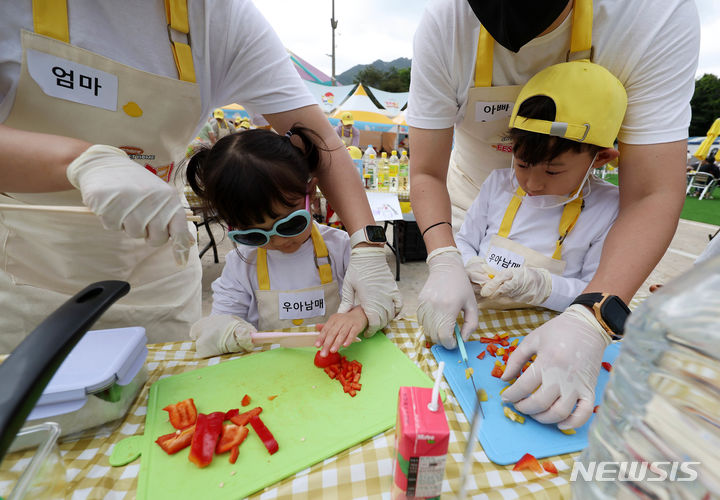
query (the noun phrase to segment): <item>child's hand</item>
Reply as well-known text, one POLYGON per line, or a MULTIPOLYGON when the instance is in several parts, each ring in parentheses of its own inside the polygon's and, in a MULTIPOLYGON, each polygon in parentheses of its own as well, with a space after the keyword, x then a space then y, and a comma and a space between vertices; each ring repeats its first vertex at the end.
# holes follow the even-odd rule
POLYGON ((322 347, 321 352, 321 356, 326 356, 330 352, 337 352, 341 346, 346 347, 356 340, 357 336, 368 326, 368 320, 361 306, 357 306, 346 313, 337 313, 332 315, 324 325, 322 324, 317 325, 319 333, 315 345, 317 347, 322 347))
POLYGON ((472 284, 477 298, 479 297, 483 286, 492 279, 497 271, 486 263, 485 259, 481 257, 471 257, 465 265, 465 269, 472 284))

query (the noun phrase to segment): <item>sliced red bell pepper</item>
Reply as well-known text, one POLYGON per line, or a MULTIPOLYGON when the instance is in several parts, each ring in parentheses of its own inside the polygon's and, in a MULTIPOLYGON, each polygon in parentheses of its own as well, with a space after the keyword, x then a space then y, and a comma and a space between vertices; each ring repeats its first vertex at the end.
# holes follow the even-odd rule
POLYGON ((430 341, 426 341, 425 343, 425 347, 428 349, 430 349, 432 347, 432 343, 430 341))
POLYGON ((225 420, 231 420, 231 419, 239 414, 239 409, 235 408, 235 409, 228 410, 225 414, 225 420))
POLYGON ((599 405, 595 405, 593 409, 593 413, 597 413, 598 409, 599 409, 599 405))
POLYGON ((193 425, 195 423, 197 416, 197 411, 193 399, 190 398, 174 404, 166 406, 163 410, 168 411, 169 415, 169 421, 174 428, 181 430, 193 425))
POLYGON ((193 433, 194 435, 195 426, 191 426, 178 433, 175 432, 161 436, 155 441, 165 452, 171 455, 185 448, 191 444, 193 433))
POLYGON ((532 454, 526 453, 518 461, 513 468, 514 471, 520 471, 525 469, 529 469, 539 474, 543 473, 543 469, 538 461, 532 454))
POLYGON ((601 365, 606 371, 611 372, 612 368, 612 365, 608 362, 603 361, 602 363, 601 361, 601 365))
POLYGON ((553 474, 558 474, 558 471, 556 467, 553 463, 548 461, 544 461, 542 464, 542 468, 547 472, 553 474))
POLYGON ((485 357, 486 351, 482 351, 478 356, 477 354, 477 359, 483 360, 482 359, 485 357))
POLYGON ((495 358, 498 347, 494 344, 490 344, 487 348, 487 352, 488 352, 493 356, 494 356, 495 358))
POLYGON ((278 395, 270 395, 272 396, 268 396, 268 400, 272 401, 273 400, 278 397, 276 396, 278 395))
POLYGON ((500 340, 500 345, 504 347, 505 347, 509 346, 509 342, 507 340, 503 339, 500 340))
POLYGON ((317 351, 314 359, 314 363, 316 367, 321 368, 325 368, 329 366, 340 362, 341 358, 340 354, 336 352, 330 352, 325 358, 320 355, 321 351, 317 351))
POLYGON ((262 407, 257 407, 244 413, 239 414, 230 418, 231 422, 239 426, 243 426, 247 424, 252 417, 259 415, 262 411, 262 407))
POLYGON ((229 461, 231 464, 235 464, 239 455, 239 446, 234 446, 231 450, 229 461))
POLYGON ((216 454, 221 454, 231 450, 232 448, 240 445, 249 433, 249 429, 245 426, 238 426, 232 423, 223 425, 221 437, 217 443, 215 451, 216 454))
POLYGON ((241 401, 241 405, 243 406, 247 406, 249 405, 251 400, 249 396, 249 395, 246 394, 242 399, 241 401))
POLYGON ((273 435, 258 416, 252 416, 249 421, 254 430, 267 449, 270 455, 272 455, 278 451, 279 446, 273 435))
POLYGON ((499 365, 495 365, 491 371, 491 375, 494 377, 499 378, 501 378, 503 374, 503 370, 502 369, 499 365))
POLYGON ((208 466, 212 461, 217 442, 223 430, 223 422, 225 418, 225 412, 214 412, 207 415, 201 413, 198 415, 194 433, 192 439, 189 460, 201 468, 208 466))

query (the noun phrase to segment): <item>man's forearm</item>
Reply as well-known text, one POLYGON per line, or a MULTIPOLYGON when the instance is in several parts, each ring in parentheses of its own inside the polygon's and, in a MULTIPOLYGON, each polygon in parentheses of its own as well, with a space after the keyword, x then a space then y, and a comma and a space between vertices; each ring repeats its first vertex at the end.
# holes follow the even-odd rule
POLYGON ((24 131, 0 125, 0 192, 52 192, 73 189, 66 175, 67 166, 92 144, 76 139, 61 136, 24 131))
POLYGON ((423 236, 426 248, 428 253, 437 248, 449 246, 455 246, 451 225, 439 222, 451 222, 451 202, 445 183, 436 177, 429 175, 419 174, 412 179, 411 200, 412 209, 420 231, 430 228, 423 236))

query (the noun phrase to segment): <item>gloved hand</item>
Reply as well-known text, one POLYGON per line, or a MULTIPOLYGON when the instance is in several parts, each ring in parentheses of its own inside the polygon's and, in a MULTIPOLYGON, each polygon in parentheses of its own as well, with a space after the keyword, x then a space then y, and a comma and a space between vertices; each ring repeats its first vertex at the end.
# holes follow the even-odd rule
POLYGON ((484 285, 481 291, 481 296, 485 298, 494 298, 503 297, 512 299, 519 302, 535 305, 541 305, 549 297, 552 290, 552 278, 550 272, 543 268, 522 266, 518 268, 497 270, 493 278, 484 285))
POLYGON ((101 220, 107 230, 124 230, 132 238, 145 238, 151 246, 162 246, 170 237, 172 241, 175 259, 178 264, 183 265, 187 263, 189 251, 194 243, 194 237, 188 230, 185 213, 178 194, 173 187, 133 161, 120 149, 104 145, 93 145, 73 161, 67 168, 67 176, 72 185, 80 190, 83 201, 101 220))
POLYGON ((402 298, 396 283, 387 263, 384 248, 372 247, 359 247, 352 250, 348 268, 344 278, 342 293, 342 300, 338 313, 345 313, 351 310, 355 305, 359 305, 363 308, 368 321, 368 326, 365 331, 364 336, 370 337, 383 328, 399 313, 402 307, 402 298))
POLYGON ((480 296, 483 286, 490 281, 497 272, 493 267, 489 266, 483 257, 475 256, 476 257, 471 257, 465 265, 465 269, 473 287, 476 297, 480 296))
POLYGON ((199 357, 209 357, 221 354, 234 352, 249 351, 253 346, 251 334, 257 332, 256 328, 251 324, 236 316, 230 315, 210 315, 195 322, 192 326, 190 332, 190 337, 196 341, 196 352, 199 357))
POLYGON ((441 343, 446 349, 454 349, 457 344, 454 333, 454 328, 459 312, 463 311, 464 323, 461 329, 461 336, 465 341, 478 325, 478 313, 477 304, 473 290, 465 270, 460 252, 457 248, 451 246, 435 249, 429 254, 427 261, 429 268, 429 275, 425 284, 419 295, 419 305, 417 311, 418 319, 426 335, 430 337, 431 341, 441 343))
POLYGON ((501 394, 503 403, 513 403, 518 411, 525 413, 542 423, 556 423, 560 429, 574 429, 583 425, 591 416, 594 405, 596 383, 605 347, 612 341, 589 309, 577 304, 569 307, 563 313, 547 322, 527 335, 510 356, 502 380, 508 381, 520 374, 522 366, 536 353, 538 357, 521 376, 501 394))

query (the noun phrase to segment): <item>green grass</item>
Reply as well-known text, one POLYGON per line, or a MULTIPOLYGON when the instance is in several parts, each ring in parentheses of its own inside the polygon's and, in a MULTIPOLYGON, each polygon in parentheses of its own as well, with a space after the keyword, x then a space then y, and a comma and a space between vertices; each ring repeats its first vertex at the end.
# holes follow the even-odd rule
MULTIPOLYGON (((699 200, 693 197, 687 196, 680 218, 684 219, 716 225, 720 225, 720 188, 716 188, 712 193, 713 199, 707 199, 699 200)), ((608 175, 605 180, 616 185, 618 184, 618 176, 616 175, 608 175)))

